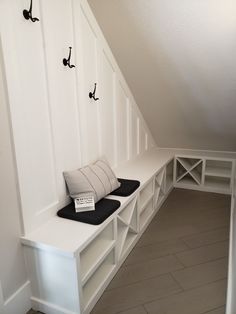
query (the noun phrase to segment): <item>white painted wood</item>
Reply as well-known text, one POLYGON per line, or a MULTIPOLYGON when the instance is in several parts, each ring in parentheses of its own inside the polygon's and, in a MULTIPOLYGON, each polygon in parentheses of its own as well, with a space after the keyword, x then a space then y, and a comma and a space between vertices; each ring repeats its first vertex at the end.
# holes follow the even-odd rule
POLYGON ((105 38, 92 12, 90 7, 87 2, 87 0, 81 0, 82 5, 83 3, 83 8, 85 9, 90 21, 94 26, 96 29, 97 36, 100 42, 107 54, 109 58, 113 65, 115 71, 121 82, 123 87, 128 95, 130 102, 134 104, 135 109, 136 113, 140 118, 147 131, 153 145, 156 146, 155 142, 144 119, 139 109, 128 85, 122 73, 121 72, 119 67, 105 38))
POLYGON ((99 44, 94 26, 90 22, 87 16, 87 12, 83 8, 77 0, 77 4, 74 4, 75 11, 75 19, 78 19, 79 24, 74 24, 81 29, 77 36, 81 36, 81 50, 80 69, 82 76, 80 92, 82 92, 80 104, 80 121, 82 128, 81 138, 82 144, 82 156, 83 164, 96 160, 101 153, 101 144, 99 123, 98 108, 100 103, 100 99, 97 101, 89 98, 89 92, 93 92, 95 83, 97 83, 96 97, 100 98, 100 82, 98 82, 98 54, 99 44))
POLYGON ((200 159, 195 156, 182 155, 177 157, 176 166, 174 185, 178 187, 190 189, 194 189, 198 190, 226 194, 232 194, 232 181, 235 163, 233 159, 222 159, 210 157, 201 157, 200 159), (183 173, 178 174, 178 168, 183 167, 183 173))
MULTIPOLYGON (((59 254, 63 252, 63 255, 73 257, 89 243, 93 239, 100 233, 104 225, 96 226, 59 218, 60 217, 53 217, 49 222, 21 239, 25 245, 32 245, 45 250, 49 249, 59 254), (70 237, 72 233, 74 237, 70 237)), ((126 165, 116 170, 116 174, 125 178, 128 178, 140 180, 141 186, 136 192, 137 194, 141 188, 143 186, 173 158, 173 155, 169 154, 161 154, 159 155, 157 150, 153 150, 152 152, 146 153, 143 157, 132 162, 132 165, 126 165)), ((110 222, 119 211, 127 205, 130 199, 129 197, 125 198, 112 196, 108 197, 117 199, 121 202, 121 206, 117 212, 106 220, 106 226, 110 222)))
POLYGON ((79 296, 79 292, 77 282, 76 259, 57 255, 52 252, 43 250, 39 250, 29 247, 25 247, 25 253, 28 269, 29 276, 31 281, 32 291, 33 297, 48 303, 54 304, 59 307, 78 314, 80 309, 79 296))
POLYGON ((232 180, 232 188, 231 209, 230 226, 229 247, 229 252, 228 273, 227 298, 226 305, 226 314, 234 314, 236 309, 235 293, 236 289, 235 263, 236 261, 236 218, 236 185, 236 178, 235 163, 233 166, 233 172, 234 174, 232 180))
MULTIPOLYGON (((86 1, 78 0, 51 2, 35 0, 33 4, 33 15, 39 17, 40 21, 34 23, 25 20, 22 14, 23 9, 28 8, 29 4, 27 0, 15 1, 2 0, 1 5, 1 26, 11 113, 15 148, 25 229, 28 233, 47 221, 51 216, 55 215, 57 209, 67 203, 68 199, 62 172, 66 170, 74 169, 96 159, 101 155, 105 155, 113 167, 121 164, 137 156, 139 144, 137 118, 143 126, 145 123, 131 93, 86 1), (77 65, 73 70, 63 66, 62 59, 67 57, 69 52, 68 47, 72 46, 71 63, 77 65), (100 98, 97 102, 88 98, 88 93, 94 90, 94 83, 98 83, 96 96, 100 98)), ((152 138, 145 125, 141 147, 151 147, 152 138)))
POLYGON ((140 118, 138 118, 138 133, 139 139, 138 148, 139 154, 143 154, 145 151, 147 146, 146 139, 146 134, 141 122, 140 118))
POLYGON ((134 106, 133 103, 130 107, 130 129, 131 127, 130 136, 130 147, 129 145, 130 153, 130 159, 134 158, 137 156, 138 152, 138 146, 139 148, 138 141, 139 141, 138 136, 138 119, 135 109, 134 111, 134 106))
POLYGON ((8 299, 6 301, 4 304, 4 314, 10 314, 15 313, 24 314, 30 310, 31 308, 31 299, 30 301, 31 295, 31 291, 30 282, 28 281, 21 287, 8 299))
POLYGON ((128 160, 128 137, 129 133, 128 126, 129 126, 128 121, 128 114, 129 106, 128 97, 124 89, 119 80, 117 80, 116 83, 116 108, 117 130, 117 162, 118 164, 122 164, 128 160))
MULTIPOLYGON (((28 232, 47 220, 54 212, 58 201, 56 191, 55 173, 53 152, 52 137, 48 104, 48 99, 44 67, 43 42, 40 23, 35 23, 34 28, 30 22, 25 20, 21 14, 24 8, 28 5, 27 1, 2 1, 1 6, 0 15, 3 52, 4 56, 11 115, 19 181, 25 231, 28 232)), ((34 14, 39 15, 39 5, 38 1, 34 1, 34 14)))
POLYGON ((41 22, 44 39, 46 60, 47 77, 49 100, 52 118, 53 136, 55 151, 55 156, 57 183, 58 188, 59 206, 62 207, 67 199, 67 194, 65 186, 65 182, 63 176, 63 171, 73 170, 77 168, 81 165, 81 154, 79 132, 79 122, 77 89, 76 86, 77 85, 75 68, 71 69, 64 66, 62 62, 63 58, 68 58, 69 52, 69 46, 72 46, 71 63, 79 67, 77 63, 73 35, 73 30, 72 7, 71 1, 62 0, 58 1, 54 0, 49 2, 45 0, 40 2, 41 6, 41 11, 43 18, 41 22))
MULTIPOLYGON (((50 254, 50 258, 54 266, 54 259, 65 260, 75 260, 77 267, 72 270, 71 276, 78 279, 78 291, 80 291, 80 300, 82 308, 81 313, 89 313, 94 305, 133 247, 147 227, 150 222, 172 189, 173 185, 173 160, 174 156, 173 151, 166 151, 154 149, 116 169, 116 174, 123 177, 134 178, 140 180, 141 184, 132 196, 124 198, 113 196, 108 197, 112 199, 118 199, 121 203, 120 208, 103 223, 99 226, 94 226, 58 218, 54 218, 44 226, 22 239, 24 244, 29 250, 44 252, 43 254, 50 254), (110 230, 112 225, 114 226, 113 231, 110 230), (138 207, 136 204, 136 199, 138 199, 138 207), (138 233, 134 226, 138 227, 138 233)), ((66 305, 58 305, 57 300, 45 300, 42 298, 40 305, 44 302, 52 303, 54 307, 59 306, 65 309, 64 312, 71 310, 66 305)), ((46 273, 42 274, 45 287, 52 287, 53 278, 48 277, 46 273)), ((56 272, 59 273, 60 267, 64 266, 64 262, 56 267, 56 272)), ((59 290, 63 291, 63 286, 62 281, 57 284, 61 285, 59 290)), ((33 277, 36 287, 38 279, 33 277)), ((43 264, 44 258, 42 254, 40 259, 43 264)), ((31 277, 36 272, 34 268, 31 277)), ((186 168, 191 171, 191 166, 186 168)))
POLYGON ((99 97, 100 97, 98 112, 99 110, 99 122, 101 138, 101 150, 108 160, 112 167, 115 165, 115 147, 116 143, 114 139, 115 139, 115 108, 114 104, 115 98, 115 72, 111 62, 104 49, 101 49, 99 55, 99 64, 98 62, 99 74, 100 93, 99 97))
POLYGON ((23 231, 22 224, 22 218, 20 210, 20 201, 18 187, 18 180, 16 170, 16 165, 12 135, 12 131, 9 110, 9 106, 8 93, 6 83, 3 56, 1 46, 1 37, 0 40, 0 175, 0 218, 0 257, 0 276, 1 280, 0 287, 0 300, 2 294, 5 300, 9 298, 27 279, 26 266, 25 268, 24 258, 19 237, 22 236, 23 231))
MULTIPOLYGON (((24 314, 28 312, 31 308, 31 299, 30 301, 31 295, 31 289, 30 282, 28 281, 23 285, 9 298, 4 302, 3 309, 3 314, 11 314, 15 313, 24 314)), ((0 306, 0 311, 1 309, 1 304, 0 306)))
MULTIPOLYGON (((117 271, 124 259, 136 243, 156 212, 152 200, 154 193, 154 177, 159 170, 160 165, 164 166, 174 157, 166 154, 159 157, 156 150, 139 159, 134 163, 133 176, 141 179, 141 186, 129 197, 123 197, 109 196, 109 198, 121 200, 121 207, 100 226, 95 226, 59 218, 53 218, 48 223, 32 233, 29 238, 25 236, 22 240, 25 246, 29 275, 32 282, 33 301, 37 309, 43 309, 53 314, 57 308, 58 313, 89 313, 96 302, 117 271), (80 299, 81 312, 76 308, 80 299), (62 291, 66 291, 61 301, 62 291), (121 228, 119 222, 126 228, 121 228), (141 178, 137 174, 141 172, 141 178), (139 198, 139 205, 136 204, 139 198), (55 280, 57 288, 55 290, 55 280), (142 173, 146 175, 144 178, 142 173)), ((159 207, 168 194, 160 200, 159 207)))
POLYGON ((1 282, 0 280, 0 313, 5 314, 4 311, 4 303, 3 294, 1 282))

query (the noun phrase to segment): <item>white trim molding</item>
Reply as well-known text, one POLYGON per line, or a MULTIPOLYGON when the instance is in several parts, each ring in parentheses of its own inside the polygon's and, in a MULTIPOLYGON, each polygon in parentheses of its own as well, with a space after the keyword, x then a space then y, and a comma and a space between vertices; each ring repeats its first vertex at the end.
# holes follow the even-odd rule
MULTIPOLYGON (((24 314, 28 312, 31 308, 31 292, 30 281, 28 281, 23 285, 9 298, 3 303, 3 314, 24 314)), ((0 311, 1 309, 1 290, 0 292, 0 311)))
POLYGON ((61 307, 51 303, 43 301, 43 300, 33 297, 31 298, 32 302, 32 305, 35 310, 45 313, 50 314, 76 314, 76 313, 65 309, 61 307))
POLYGON ((4 310, 4 302, 2 290, 1 281, 0 283, 0 313, 5 313, 3 312, 4 310))

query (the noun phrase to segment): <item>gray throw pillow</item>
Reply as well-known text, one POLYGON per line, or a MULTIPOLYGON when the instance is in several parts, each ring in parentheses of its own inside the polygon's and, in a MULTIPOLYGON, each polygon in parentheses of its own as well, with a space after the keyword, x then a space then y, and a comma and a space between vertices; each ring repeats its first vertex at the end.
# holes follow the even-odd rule
POLYGON ((89 195, 93 195, 95 203, 102 199, 104 197, 109 194, 116 189, 120 187, 120 184, 110 166, 104 159, 100 159, 95 162, 91 164, 77 170, 72 171, 64 172, 64 177, 66 181, 71 198, 77 198, 80 196, 89 195))

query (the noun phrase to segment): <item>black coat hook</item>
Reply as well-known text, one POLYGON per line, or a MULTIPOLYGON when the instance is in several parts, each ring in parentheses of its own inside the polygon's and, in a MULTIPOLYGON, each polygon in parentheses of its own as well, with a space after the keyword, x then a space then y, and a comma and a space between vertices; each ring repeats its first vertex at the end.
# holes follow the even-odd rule
POLYGON ((70 68, 74 68, 75 66, 76 65, 71 65, 70 63, 71 53, 72 47, 69 47, 69 54, 68 59, 64 58, 63 61, 64 66, 68 66, 70 68))
POLYGON ((96 101, 100 99, 95 97, 97 83, 95 83, 94 90, 94 91, 89 93, 89 98, 92 98, 96 101))
POLYGON ((33 22, 39 21, 39 19, 35 17, 32 17, 32 0, 31 1, 29 10, 23 10, 23 15, 26 20, 30 20, 29 19, 33 22))

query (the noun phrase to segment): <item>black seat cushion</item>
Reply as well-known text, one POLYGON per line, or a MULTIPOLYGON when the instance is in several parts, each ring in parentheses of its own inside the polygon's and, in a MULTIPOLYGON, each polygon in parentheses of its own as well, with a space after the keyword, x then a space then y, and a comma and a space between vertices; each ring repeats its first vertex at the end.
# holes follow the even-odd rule
POLYGON ((57 216, 68 219, 82 222, 95 225, 101 224, 104 221, 120 207, 120 202, 116 200, 112 200, 103 198, 103 199, 96 203, 95 205, 95 209, 94 211, 90 211, 77 213, 75 211, 74 202, 71 203, 57 212, 57 216))
POLYGON ((118 180, 121 184, 121 186, 112 192, 111 195, 122 196, 129 196, 140 186, 140 182, 136 180, 131 180, 118 178, 118 180))

